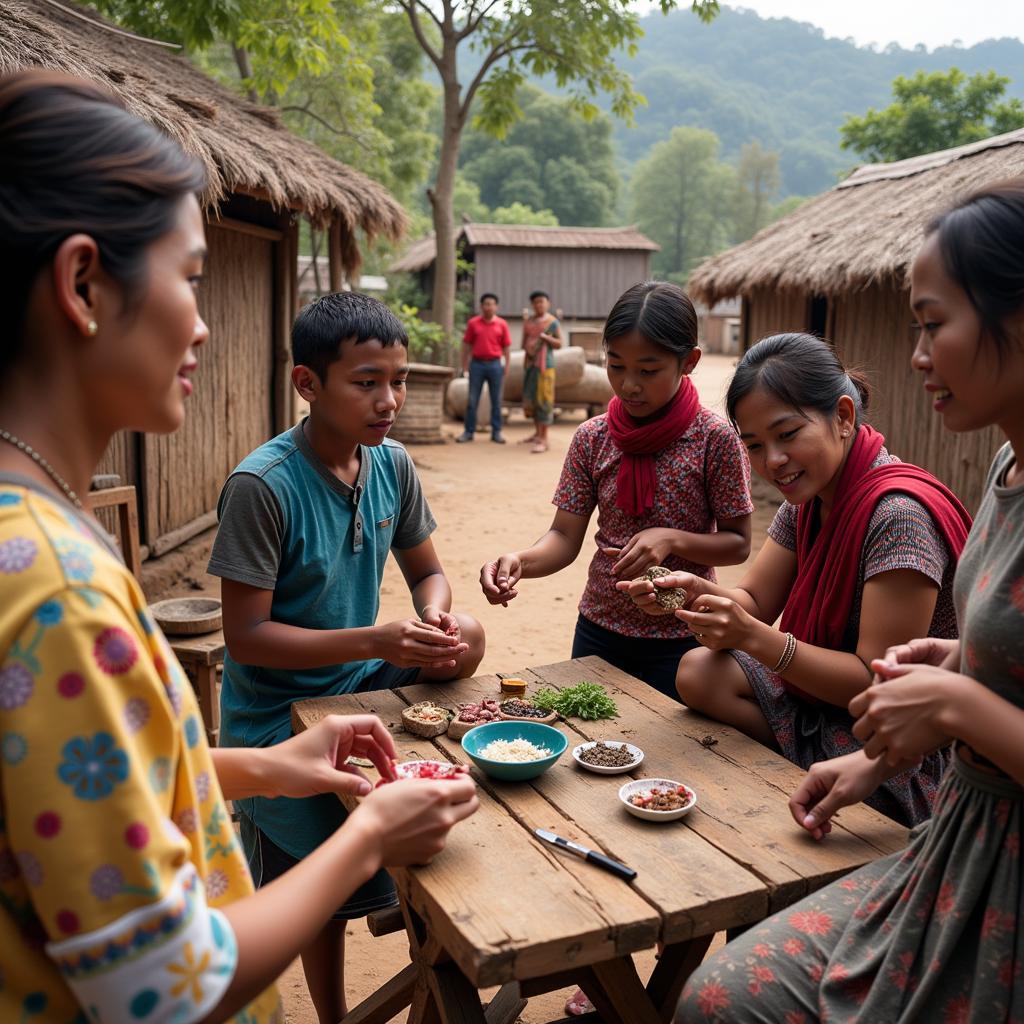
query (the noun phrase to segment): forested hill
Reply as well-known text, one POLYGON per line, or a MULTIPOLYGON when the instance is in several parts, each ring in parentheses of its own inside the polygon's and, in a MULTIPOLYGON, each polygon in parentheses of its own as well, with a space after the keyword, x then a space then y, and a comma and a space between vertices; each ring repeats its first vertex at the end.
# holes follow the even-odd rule
MULTIPOLYGON (((722 139, 723 157, 733 157, 743 143, 756 140, 779 153, 783 194, 813 194, 834 184, 839 173, 857 163, 857 156, 839 149, 839 126, 847 116, 889 104, 891 79, 919 70, 946 70, 953 65, 968 73, 992 70, 1011 79, 1007 94, 1024 98, 1024 43, 1012 39, 990 40, 968 48, 946 47, 932 52, 891 47, 877 51, 825 36, 820 29, 788 19, 764 19, 742 8, 724 8, 711 25, 703 25, 687 10, 668 15, 650 14, 643 19, 645 34, 636 57, 623 60, 649 104, 638 110, 634 129, 617 123, 614 136, 621 158, 630 165, 679 124, 711 129, 722 139)), ((878 31, 884 42, 884 26, 878 31)))

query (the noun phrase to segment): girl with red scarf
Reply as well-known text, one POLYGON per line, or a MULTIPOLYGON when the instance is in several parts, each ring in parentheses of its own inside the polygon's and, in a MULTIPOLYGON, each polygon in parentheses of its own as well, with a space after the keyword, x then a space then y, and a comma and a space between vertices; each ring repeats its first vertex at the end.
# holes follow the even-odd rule
POLYGON ((649 281, 630 288, 614 305, 604 328, 608 378, 615 393, 607 413, 584 422, 571 441, 554 500, 557 509, 550 530, 530 548, 506 554, 482 566, 481 585, 489 603, 505 605, 517 596, 520 579, 548 576, 571 564, 580 553, 593 511, 599 511, 596 543, 574 637, 572 658, 597 655, 675 698, 675 669, 684 653, 697 645, 687 625, 674 619, 651 619, 615 588, 657 564, 714 582, 713 566, 743 563, 750 550, 749 466, 742 444, 727 422, 701 406, 690 375, 698 363, 697 318, 691 302, 677 285, 649 281))
MULTIPOLYGON (((871 660, 915 637, 956 637, 951 580, 972 520, 955 495, 932 475, 887 453, 883 436, 862 420, 868 396, 865 382, 845 370, 829 344, 808 334, 784 334, 764 339, 745 354, 730 385, 726 404, 758 474, 778 488, 785 499, 749 572, 735 589, 727 590, 692 575, 676 574, 666 585, 685 589, 688 602, 676 615, 691 627, 704 649, 691 652, 680 663, 677 679, 679 694, 687 705, 735 726, 805 767, 858 749, 847 704, 872 683, 871 660)), ((867 802, 906 825, 928 819, 947 755, 938 751, 879 788, 867 802)), ((637 601, 652 611, 654 584, 632 586, 637 601)))

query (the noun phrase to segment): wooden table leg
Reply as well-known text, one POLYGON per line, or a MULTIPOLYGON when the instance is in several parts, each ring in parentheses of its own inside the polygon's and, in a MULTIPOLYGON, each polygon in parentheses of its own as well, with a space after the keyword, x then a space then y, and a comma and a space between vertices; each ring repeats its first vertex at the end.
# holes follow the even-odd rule
POLYGON ((414 1001, 414 994, 419 974, 416 964, 410 964, 347 1014, 345 1018, 346 1024, 385 1024, 414 1001))
POLYGON ((196 679, 196 687, 201 711, 207 734, 208 743, 212 747, 216 747, 218 738, 220 720, 219 705, 216 689, 217 665, 208 665, 196 664, 192 666, 196 679))
POLYGON ((590 966, 586 971, 586 979, 581 986, 601 1016, 607 1021, 614 1021, 618 1024, 661 1024, 660 1018, 638 975, 631 957, 626 956, 590 966))
POLYGON ((701 963, 714 937, 710 934, 682 942, 669 945, 664 948, 647 985, 647 991, 662 1021, 667 1024, 672 1021, 679 998, 688 978, 701 963))
POLYGON ((519 982, 510 982, 503 986, 490 1001, 485 1009, 484 1014, 487 1024, 512 1024, 527 1004, 527 1000, 521 997, 519 982))

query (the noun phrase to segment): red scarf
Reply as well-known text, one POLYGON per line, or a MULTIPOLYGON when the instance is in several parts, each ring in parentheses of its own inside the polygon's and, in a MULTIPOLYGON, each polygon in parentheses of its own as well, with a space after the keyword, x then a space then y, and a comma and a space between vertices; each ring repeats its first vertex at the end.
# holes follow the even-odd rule
POLYGON ((623 453, 617 476, 617 494, 616 505, 631 515, 640 517, 652 508, 655 500, 656 482, 654 455, 681 437, 689 429, 701 408, 696 389, 688 376, 683 376, 676 394, 656 420, 640 425, 617 396, 612 398, 609 404, 606 417, 612 440, 623 453))
MULTIPOLYGON (((800 505, 797 523, 797 577, 784 608, 780 625, 783 632, 792 632, 797 639, 822 648, 841 650, 857 587, 862 549, 872 514, 882 496, 897 491, 914 499, 926 508, 955 561, 959 559, 972 523, 971 516, 953 492, 932 475, 915 465, 899 462, 871 468, 884 443, 884 436, 869 426, 859 427, 838 483, 832 509, 823 527, 814 536, 815 500, 800 505)), ((787 684, 787 690, 807 698, 800 690, 787 684)))

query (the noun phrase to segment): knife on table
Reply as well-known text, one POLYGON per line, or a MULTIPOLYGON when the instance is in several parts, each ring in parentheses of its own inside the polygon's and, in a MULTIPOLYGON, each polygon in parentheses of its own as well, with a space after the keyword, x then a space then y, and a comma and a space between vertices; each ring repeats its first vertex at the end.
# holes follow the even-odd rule
POLYGON ((637 875, 635 870, 599 852, 593 850, 546 830, 540 829, 535 829, 535 834, 544 841, 559 848, 567 850, 579 857, 595 864, 614 874, 628 882, 634 880, 637 875))

